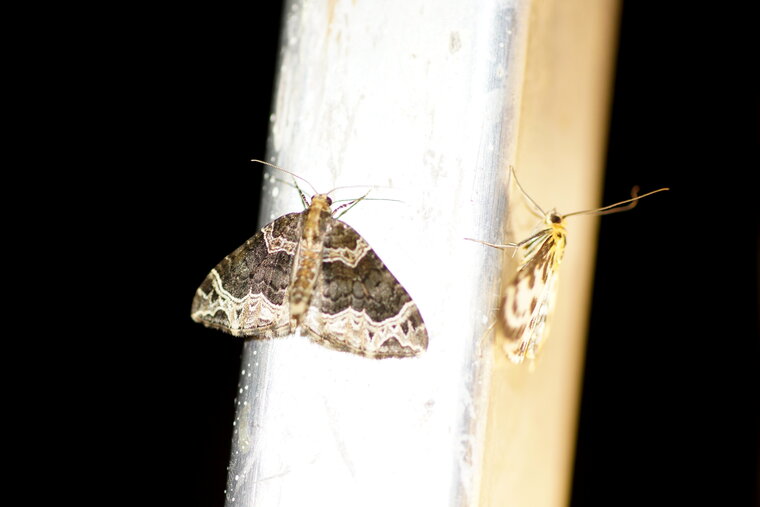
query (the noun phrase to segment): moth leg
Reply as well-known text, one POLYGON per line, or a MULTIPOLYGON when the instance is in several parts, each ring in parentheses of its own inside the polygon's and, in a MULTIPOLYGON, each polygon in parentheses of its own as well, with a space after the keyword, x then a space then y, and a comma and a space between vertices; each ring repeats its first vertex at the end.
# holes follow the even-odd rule
POLYGON ((339 219, 353 207, 368 196, 371 190, 363 196, 355 200, 342 205, 333 210, 333 214, 342 208, 347 207, 347 209, 337 216, 336 219, 339 219))
POLYGON ((466 240, 472 241, 496 248, 500 249, 513 248, 519 248, 527 244, 532 242, 538 238, 546 234, 546 230, 541 230, 527 238, 517 243, 513 243, 497 244, 489 243, 484 241, 471 238, 463 238, 466 240))
POLYGON ((486 242, 481 240, 470 238, 464 238, 465 240, 472 241, 478 243, 495 248, 500 249, 514 248, 516 249, 520 247, 525 242, 515 243, 497 244, 486 242))
POLYGON ((306 197, 304 193, 299 186, 295 178, 293 178, 293 183, 298 192, 303 204, 304 208, 305 209, 309 208, 309 204, 306 197))

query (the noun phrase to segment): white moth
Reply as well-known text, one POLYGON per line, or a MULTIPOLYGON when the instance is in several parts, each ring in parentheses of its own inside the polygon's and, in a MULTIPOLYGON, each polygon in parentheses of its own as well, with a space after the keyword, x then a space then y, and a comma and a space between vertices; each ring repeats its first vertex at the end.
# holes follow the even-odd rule
POLYGON ((565 218, 575 215, 603 215, 632 209, 641 198, 669 189, 663 188, 638 196, 638 187, 633 187, 630 199, 596 209, 560 214, 553 209, 547 213, 523 190, 512 169, 512 175, 519 189, 533 207, 536 215, 542 218, 542 222, 534 233, 527 238, 517 243, 495 244, 469 238, 466 239, 501 249, 517 249, 521 254, 521 261, 515 276, 505 289, 499 307, 497 321, 502 328, 506 339, 502 349, 513 363, 522 363, 526 358, 531 360, 535 359, 548 333, 548 323, 553 310, 560 265, 566 245, 565 218))

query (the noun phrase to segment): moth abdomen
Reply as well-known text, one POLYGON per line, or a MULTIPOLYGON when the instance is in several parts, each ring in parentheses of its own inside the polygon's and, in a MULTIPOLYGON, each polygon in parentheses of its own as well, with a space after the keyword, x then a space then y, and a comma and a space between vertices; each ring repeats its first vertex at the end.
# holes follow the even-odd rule
POLYGON ((321 252, 308 250, 302 251, 297 263, 294 278, 291 285, 290 302, 291 326, 294 328, 300 324, 305 313, 310 303, 317 278, 319 274, 321 263, 321 252))

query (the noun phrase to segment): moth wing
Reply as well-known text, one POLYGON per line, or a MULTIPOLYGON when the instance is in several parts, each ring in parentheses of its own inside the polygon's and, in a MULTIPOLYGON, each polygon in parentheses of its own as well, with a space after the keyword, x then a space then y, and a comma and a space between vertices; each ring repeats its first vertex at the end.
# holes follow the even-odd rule
POLYGON ((507 287, 500 308, 500 320, 506 339, 503 348, 510 360, 515 363, 520 363, 526 358, 535 359, 548 331, 548 321, 553 309, 557 284, 558 266, 562 252, 550 230, 547 230, 545 235, 540 235, 536 240, 542 242, 525 261, 507 287))
POLYGON ((290 333, 288 289, 290 284, 294 257, 302 227, 302 213, 291 213, 283 216, 268 224, 233 252, 224 258, 207 276, 196 292, 192 305, 191 316, 194 321, 236 336, 271 337, 283 336, 290 333))
POLYGON ((359 234, 348 225, 330 217, 325 237, 321 269, 302 327, 312 340, 333 349, 350 352, 368 357, 380 358, 416 356, 426 350, 428 343, 428 335, 420 312, 408 293, 359 234))

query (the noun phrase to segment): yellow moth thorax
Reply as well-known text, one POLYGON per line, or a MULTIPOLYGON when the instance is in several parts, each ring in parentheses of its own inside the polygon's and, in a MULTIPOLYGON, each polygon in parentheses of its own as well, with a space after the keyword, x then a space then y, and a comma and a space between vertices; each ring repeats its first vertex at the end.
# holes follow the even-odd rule
POLYGON ((556 240, 560 236, 564 238, 566 234, 565 227, 565 222, 563 217, 559 215, 552 211, 546 216, 545 221, 548 228, 556 240))
POLYGON ((550 232, 550 238, 547 239, 552 242, 553 250, 554 248, 552 259, 552 269, 557 270, 563 255, 566 242, 566 237, 565 222, 563 217, 553 210, 547 214, 545 221, 550 232))

